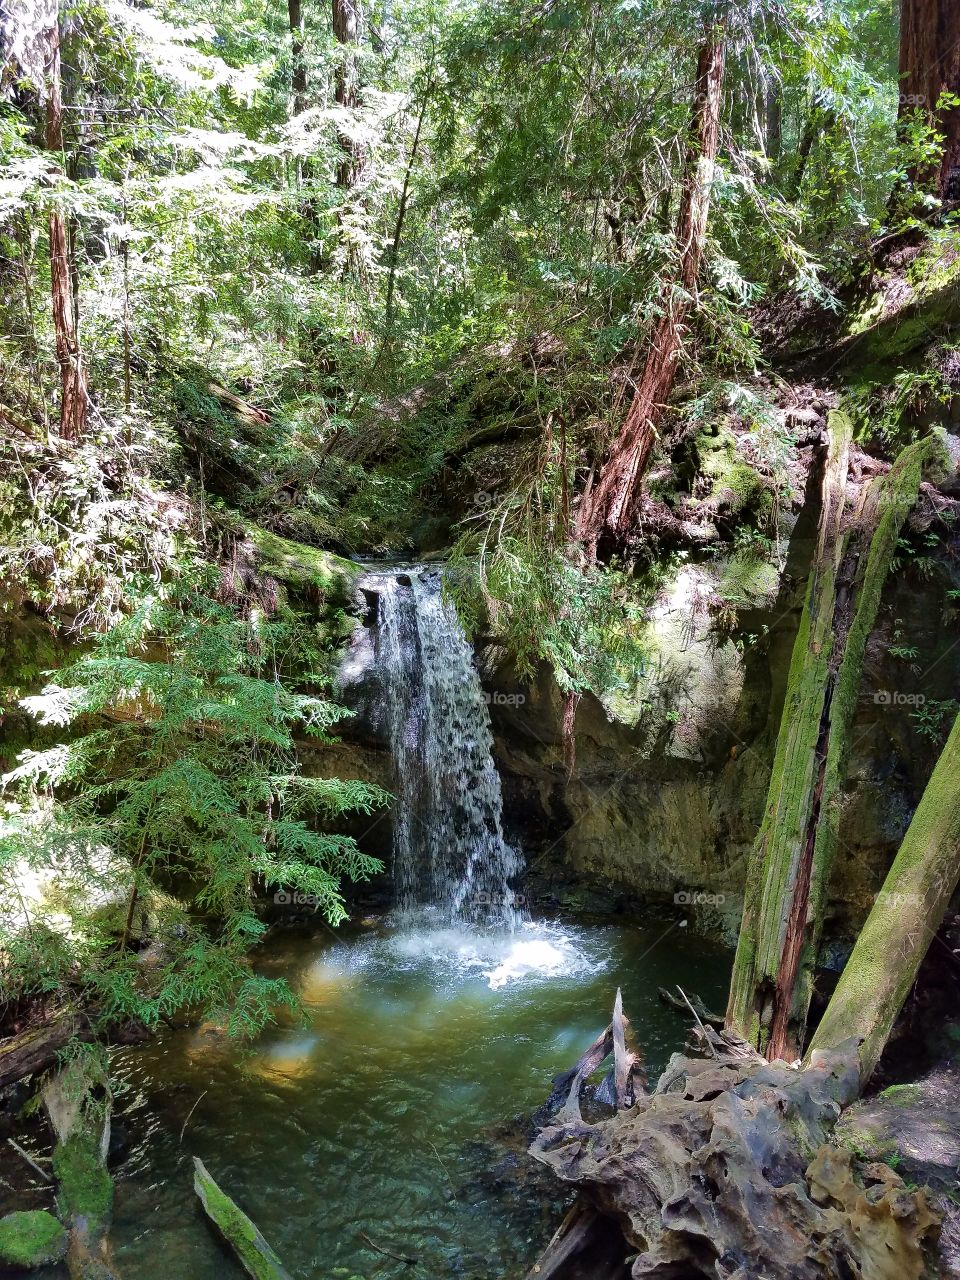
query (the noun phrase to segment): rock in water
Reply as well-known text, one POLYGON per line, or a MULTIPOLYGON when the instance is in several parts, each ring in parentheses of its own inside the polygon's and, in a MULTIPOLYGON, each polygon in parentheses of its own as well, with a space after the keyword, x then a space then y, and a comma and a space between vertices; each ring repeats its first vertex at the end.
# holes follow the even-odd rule
POLYGON ((0 1262, 6 1266, 28 1269, 58 1262, 65 1257, 68 1245, 67 1233, 61 1223, 51 1214, 45 1211, 23 1211, 8 1214, 0 1219, 0 1262))

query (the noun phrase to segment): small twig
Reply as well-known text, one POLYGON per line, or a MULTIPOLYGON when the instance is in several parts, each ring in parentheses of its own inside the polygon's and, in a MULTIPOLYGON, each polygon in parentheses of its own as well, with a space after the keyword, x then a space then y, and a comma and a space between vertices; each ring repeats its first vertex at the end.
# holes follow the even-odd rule
POLYGON ((447 1179, 450 1187, 451 1193, 455 1201, 458 1199, 452 1179, 434 1143, 429 1141, 431 1147, 443 1172, 447 1179))
POLYGON ((7 1138, 8 1143, 43 1181, 49 1184, 55 1180, 49 1173, 39 1166, 33 1158, 12 1138, 7 1138))
POLYGON ((179 1144, 182 1144, 185 1131, 190 1120, 194 1112, 202 1099, 207 1094, 208 1090, 204 1090, 197 1098, 186 1117, 180 1132, 179 1139, 179 1144))
POLYGON ((712 1054, 715 1059, 719 1057, 715 1047, 711 1041, 704 1025, 692 1004, 679 984, 677 984, 677 989, 693 1015, 712 1054))
POLYGON ((368 1246, 378 1253, 382 1255, 407 1265, 417 1265, 419 1261, 418 1258, 400 1254, 391 1251, 378 1245, 364 1232, 360 1230, 359 1234, 360 1238, 366 1242, 368 1246))

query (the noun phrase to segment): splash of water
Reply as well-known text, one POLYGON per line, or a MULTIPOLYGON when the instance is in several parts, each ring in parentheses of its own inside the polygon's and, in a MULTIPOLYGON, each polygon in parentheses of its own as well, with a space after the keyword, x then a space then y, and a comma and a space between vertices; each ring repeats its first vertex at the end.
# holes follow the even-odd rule
POLYGON ((397 803, 394 833, 394 877, 400 910, 408 912, 428 906, 446 920, 516 927, 524 917, 516 904, 511 882, 522 872, 522 858, 503 840, 501 784, 492 757, 492 735, 489 716, 471 646, 465 638, 453 605, 443 596, 440 572, 419 566, 409 570, 366 574, 361 586, 378 597, 375 660, 384 694, 387 728, 395 763, 397 803))

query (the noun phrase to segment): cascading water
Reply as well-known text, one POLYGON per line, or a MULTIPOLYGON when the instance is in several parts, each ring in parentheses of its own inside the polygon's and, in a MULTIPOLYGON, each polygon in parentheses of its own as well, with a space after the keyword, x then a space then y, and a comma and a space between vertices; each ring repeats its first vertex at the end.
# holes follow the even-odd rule
POLYGON ((522 858, 503 840, 501 784, 492 757, 492 734, 487 706, 473 656, 452 604, 443 596, 440 572, 423 567, 366 574, 360 587, 378 600, 373 660, 385 705, 386 730, 395 761, 397 803, 394 833, 394 877, 401 911, 429 906, 450 921, 517 926, 522 918, 511 883, 522 870, 522 858))

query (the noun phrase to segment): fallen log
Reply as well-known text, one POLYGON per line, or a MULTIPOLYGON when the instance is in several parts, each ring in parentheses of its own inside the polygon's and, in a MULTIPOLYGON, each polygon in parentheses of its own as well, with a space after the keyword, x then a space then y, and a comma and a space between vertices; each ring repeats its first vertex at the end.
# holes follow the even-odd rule
MULTIPOLYGON (((0 1089, 12 1084, 25 1077, 46 1070, 55 1064, 61 1051, 73 1040, 88 1042, 98 1038, 94 1029, 97 1019, 95 1013, 65 1012, 47 1022, 0 1041, 0 1089)), ((110 1044, 136 1044, 148 1039, 151 1033, 145 1026, 132 1023, 109 1028, 104 1037, 110 1044)))
POLYGON ((0 1089, 26 1076, 45 1069, 54 1063, 58 1054, 73 1038, 88 1038, 86 1020, 71 1012, 52 1021, 0 1041, 0 1089))
POLYGON ((194 1157, 194 1188, 209 1219, 236 1255, 247 1274, 255 1280, 293 1280, 254 1223, 216 1183, 199 1158, 194 1157))
POLYGON ((811 1042, 811 1051, 830 1046, 847 1037, 857 1038, 862 1081, 865 1085, 877 1064, 930 945, 941 924, 960 877, 960 723, 958 715, 879 894, 841 974, 840 979, 811 1042))

